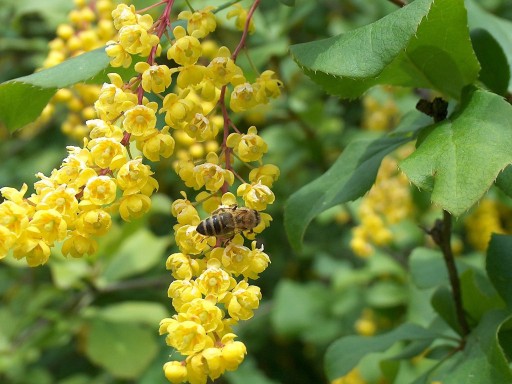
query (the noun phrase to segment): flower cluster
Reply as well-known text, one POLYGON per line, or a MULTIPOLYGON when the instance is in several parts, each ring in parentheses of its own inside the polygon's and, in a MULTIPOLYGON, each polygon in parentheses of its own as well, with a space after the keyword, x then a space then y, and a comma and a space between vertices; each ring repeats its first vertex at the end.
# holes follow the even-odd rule
POLYGON ((394 100, 390 98, 382 102, 381 103, 378 99, 371 95, 366 95, 363 99, 363 105, 364 109, 362 123, 363 128, 370 131, 387 131, 390 129, 395 127, 398 121, 399 115, 399 110, 394 100))
MULTIPOLYGON (((156 22, 149 14, 139 14, 133 5, 119 4, 114 10, 110 0, 100 0, 94 4, 103 17, 100 21, 82 1, 71 18, 72 22, 98 22, 92 37, 72 26, 59 27, 58 45, 85 51, 101 41, 93 36, 118 37, 108 43, 106 50, 114 67, 133 65, 138 75, 128 80, 112 72, 108 80, 95 94, 90 118, 84 124, 90 137, 83 139, 83 146, 68 146, 68 155, 48 177, 40 173, 32 194, 26 198, 28 188, 25 184, 20 190, 6 187, 0 189, 5 201, 0 204, 0 259, 12 249, 15 258, 25 258, 31 267, 47 262, 55 242, 62 242, 62 252, 75 258, 94 253, 97 247, 96 237, 108 234, 115 213, 127 222, 149 211, 152 195, 159 187, 147 160, 155 162, 169 157, 178 149, 172 166, 185 185, 198 192, 192 203, 185 193, 172 204, 172 213, 177 219, 173 234, 180 252, 168 256, 167 267, 175 278, 167 291, 177 314, 160 322, 160 332, 167 335, 166 341, 184 357, 185 361, 170 361, 164 367, 165 376, 172 382, 206 383, 208 378, 215 379, 227 370, 236 369, 246 354, 245 344, 236 340, 232 328, 237 322, 251 318, 261 299, 260 287, 250 284, 269 266, 270 260, 254 237, 268 227, 272 217, 263 211, 276 199, 271 189, 280 174, 277 166, 262 161, 269 148, 255 126, 240 130, 229 117, 229 111, 242 112, 266 103, 280 94, 281 83, 269 69, 249 81, 235 60, 253 27, 252 16, 259 2, 255 1, 249 11, 237 6, 227 17, 236 17, 237 26, 243 23, 242 39, 232 54, 227 47, 216 47, 204 40, 217 26, 213 7, 180 13, 176 18, 186 20, 187 25, 172 28, 173 39, 165 53, 168 61, 163 65, 156 62, 163 54, 160 39, 170 28, 173 0, 158 2, 149 8, 166 5, 156 22), (211 233, 198 232, 200 221, 199 204, 206 215, 219 215, 216 230, 211 233), (108 10, 112 17, 107 24, 102 22, 108 10), (245 175, 239 169, 250 169, 245 175), (244 244, 246 237, 250 242, 249 247, 244 244), (241 212, 249 216, 239 218, 241 212)), ((54 54, 49 62, 55 64, 60 56, 54 54)), ((71 90, 60 90, 60 98, 71 90)))
MULTIPOLYGON (((370 257, 374 251, 374 245, 379 246, 389 245, 393 240, 393 234, 389 227, 409 217, 413 212, 413 205, 409 182, 406 176, 398 170, 397 160, 390 156, 384 158, 378 173, 375 183, 367 195, 363 197, 358 209, 360 224, 353 228, 350 245, 355 254, 361 257, 370 257)), ((398 157, 403 158, 410 149, 404 146, 403 153, 398 153, 398 157)))
MULTIPOLYGON (((75 7, 68 15, 69 22, 60 24, 57 29, 57 37, 49 43, 50 50, 43 64, 43 68, 49 68, 61 63, 67 59, 101 47, 116 36, 117 32, 113 23, 111 13, 115 7, 114 0, 100 0, 96 1, 80 0, 74 0, 75 7)), ((97 100, 101 87, 94 84, 77 84, 68 88, 59 89, 43 112, 42 117, 49 117, 59 104, 66 106, 67 114, 61 128, 64 133, 79 141, 90 133, 90 127, 84 122, 97 116, 92 104, 97 100)))

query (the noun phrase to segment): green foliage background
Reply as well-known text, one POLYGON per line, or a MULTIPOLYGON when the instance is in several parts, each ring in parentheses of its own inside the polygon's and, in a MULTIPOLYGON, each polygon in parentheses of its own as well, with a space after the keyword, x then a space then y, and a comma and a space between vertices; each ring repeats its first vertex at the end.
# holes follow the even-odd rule
MULTIPOLYGON (((240 117, 240 125, 256 123, 269 145, 268 162, 279 165, 282 176, 275 186, 276 202, 269 210, 274 220, 262 240, 273 262, 258 282, 265 298, 255 317, 236 330, 250 351, 242 368, 217 381, 232 384, 305 383, 328 383, 326 373, 348 371, 353 360, 342 360, 339 354, 324 362, 325 351, 336 338, 355 334, 354 325, 366 308, 371 308, 384 320, 380 327, 384 332, 407 320, 426 325, 434 316, 431 305, 444 315, 443 322, 457 327, 449 306, 446 290, 446 274, 439 252, 420 247, 425 241, 417 225, 432 225, 432 215, 418 215, 418 221, 401 230, 402 241, 396 249, 380 251, 364 263, 349 250, 352 222, 338 224, 335 220, 336 208, 327 211, 312 204, 292 226, 294 248, 288 243, 283 216, 284 206, 291 195, 326 172, 334 162, 336 172, 323 177, 319 190, 303 190, 290 200, 320 199, 335 207, 366 192, 349 190, 334 196, 317 195, 343 184, 351 188, 355 180, 341 178, 362 164, 336 160, 340 154, 358 153, 374 142, 375 135, 361 129, 362 103, 357 100, 343 100, 328 95, 314 82, 326 85, 322 67, 308 70, 315 82, 304 74, 288 52, 291 45, 327 38, 367 25, 396 10, 396 6, 384 0, 327 0, 319 1, 297 0, 293 8, 274 1, 263 1, 256 19, 257 32, 251 39, 251 56, 257 66, 269 62, 285 83, 284 95, 267 109, 240 117), (301 250, 298 245, 311 219, 301 250), (409 258, 409 272, 403 260, 409 258)), ((7 258, 0 266, 0 382, 26 384, 33 383, 165 383, 161 367, 171 352, 157 332, 158 322, 173 313, 166 291, 172 277, 165 269, 166 256, 175 251, 171 231, 170 203, 183 188, 167 161, 155 165, 160 189, 150 214, 137 222, 118 224, 100 244, 99 254, 85 260, 65 260, 56 249, 48 266, 32 270, 7 258)), ((0 82, 32 73, 40 65, 58 23, 63 22, 72 4, 66 0, 7 1, 0 9, 0 82)), ((35 172, 49 173, 66 154, 65 145, 76 144, 59 132, 59 117, 37 132, 33 126, 10 135, 0 125, 0 186, 20 187, 22 183, 33 184, 35 172)), ((486 311, 503 305, 502 297, 511 297, 506 274, 494 285, 501 298, 483 276, 483 255, 470 250, 458 267, 468 300, 478 303, 469 310, 473 319, 482 319, 469 342, 465 358, 476 358, 482 348, 487 355, 499 354, 498 343, 480 346, 477 340, 504 322, 506 314, 486 311)), ((381 370, 398 373, 397 361, 378 362, 399 352, 392 348, 397 340, 413 341, 405 355, 413 356, 432 339, 432 330, 412 328, 406 324, 367 343, 358 337, 342 339, 331 347, 354 359, 377 350, 383 355, 366 357, 362 364, 367 382, 377 382, 381 370)), ((464 213, 467 207, 456 206, 457 201, 436 200, 436 189, 427 178, 421 151, 403 165, 428 192, 415 192, 415 202, 420 213, 431 200, 464 213)), ((389 146, 366 160, 376 171, 382 157, 397 146, 415 138, 407 133, 379 139, 389 146)), ((399 373, 389 375, 404 384, 434 363, 428 359, 401 367, 399 373)), ((512 5, 506 0, 487 0, 479 4, 503 19, 512 19, 512 5)), ((506 238, 498 238, 491 249, 491 274, 501 274, 499 255, 509 249, 506 238)), ((397 92, 397 107, 404 113, 413 108, 417 97, 407 89, 397 92)), ((226 27, 217 31, 217 37, 228 46, 237 41, 238 34, 226 27)), ((354 99, 374 83, 368 82, 352 95, 334 89, 329 92, 354 99)), ((311 63, 301 62, 301 44, 292 48, 292 56, 307 68, 311 63)), ((449 341, 432 346, 432 354, 444 352, 450 345, 449 341)), ((463 84, 456 83, 442 90, 455 97, 463 84)), ((508 162, 504 155, 491 168, 498 171, 508 162)), ((405 118, 410 127, 423 119, 417 115, 405 118)), ((371 185, 371 175, 361 175, 357 182, 371 185)), ((455 120, 445 124, 448 131, 465 122, 455 120)), ((487 15, 471 22, 488 26, 487 15)), ((17 91, 4 88, 0 101, 17 91)), ((500 357, 490 363, 506 367, 508 363, 500 357)), ((464 239, 463 227, 459 221, 454 230, 464 239)), ((482 181, 483 188, 494 180, 498 173, 482 181)), ((363 71, 364 56, 354 63, 363 71)), ((499 334, 505 340, 510 340, 510 331, 499 334)), ((511 380, 505 372, 496 379, 511 380)), ((443 140, 431 134, 429 141, 443 140)), ((502 142, 509 149, 508 135, 502 142)), ((446 85, 445 79, 438 79, 437 84, 446 85)), ((346 206, 354 213, 357 205, 346 206)), ((240 65, 248 65, 241 56, 240 65)))

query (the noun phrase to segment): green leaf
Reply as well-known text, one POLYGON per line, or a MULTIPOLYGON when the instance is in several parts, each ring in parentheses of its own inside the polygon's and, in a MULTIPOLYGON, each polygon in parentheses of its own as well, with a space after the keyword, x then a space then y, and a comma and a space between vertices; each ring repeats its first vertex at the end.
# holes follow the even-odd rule
POLYGON ((488 312, 494 309, 500 309, 505 307, 505 305, 491 283, 485 275, 472 269, 469 269, 463 273, 460 273, 460 278, 462 298, 465 313, 475 322, 479 322, 482 317, 488 312))
POLYGON ((434 339, 438 336, 424 328, 414 324, 407 323, 400 326, 388 333, 372 337, 356 336, 351 336, 340 338, 331 345, 326 352, 324 364, 326 374, 331 381, 343 376, 352 370, 362 358, 371 353, 385 351, 397 342, 402 341, 427 340, 434 339))
POLYGON ((442 379, 443 384, 455 384, 512 383, 512 373, 507 361, 499 344, 497 335, 502 324, 510 319, 509 315, 502 311, 493 311, 486 314, 476 328, 472 331, 467 340, 466 346, 463 351, 454 356, 453 364, 442 379))
POLYGON ((507 196, 512 197, 512 166, 510 165, 509 165, 499 174, 496 180, 496 186, 502 190, 507 196))
POLYGON ((121 246, 118 251, 108 263, 104 272, 98 282, 99 285, 108 283, 108 282, 121 280, 127 277, 142 273, 148 270, 163 260, 165 250, 170 241, 170 237, 157 237, 146 229, 142 228, 129 237, 121 246))
POLYGON ((376 282, 369 287, 365 292, 366 303, 370 306, 376 308, 386 308, 399 306, 405 304, 407 300, 407 296, 406 287, 396 282, 384 280, 376 282))
POLYGON ((281 3, 287 6, 291 6, 289 7, 295 6, 295 0, 279 0, 281 3))
POLYGON ((97 49, 69 59, 58 65, 35 73, 30 75, 14 79, 0 84, 0 120, 11 132, 35 120, 57 90, 81 82, 101 82, 106 80, 105 70, 109 67, 109 58, 105 52, 105 47, 97 49))
POLYGON ((400 167, 414 184, 421 188, 432 192, 432 202, 456 216, 465 212, 483 196, 501 171, 512 162, 512 106, 498 95, 471 87, 465 91, 458 111, 447 119, 433 126, 414 153, 400 163, 400 167))
POLYGON ((297 250, 301 248, 301 242, 307 227, 313 218, 322 212, 338 204, 357 199, 369 190, 373 184, 379 167, 383 157, 402 145, 412 140, 414 136, 412 132, 425 124, 425 117, 412 112, 404 118, 397 131, 407 127, 409 131, 404 130, 399 133, 390 134, 375 140, 359 140, 351 142, 331 167, 320 177, 303 187, 292 195, 286 204, 284 218, 286 231, 291 245, 297 250))
MULTIPOLYGON (((465 2, 468 13, 468 20, 470 29, 479 28, 486 29, 497 41, 503 50, 507 58, 509 68, 512 67, 512 22, 506 19, 500 18, 486 11, 477 5, 478 2, 467 0, 465 2)), ((512 91, 512 76, 509 80, 508 89, 512 91)))
POLYGON ((373 23, 341 35, 318 41, 295 45, 290 48, 293 57, 305 73, 330 93, 343 97, 352 98, 358 97, 371 87, 378 84, 387 84, 434 89, 449 96, 459 99, 461 88, 474 82, 478 75, 479 65, 470 42, 466 13, 463 0, 417 0, 407 6, 400 9, 373 23))
POLYGON ((506 93, 510 78, 510 70, 507 58, 502 48, 493 36, 485 29, 478 28, 471 31, 471 38, 474 49, 481 66, 481 70, 478 78, 492 91, 503 96, 506 93))
POLYGON ((488 247, 486 262, 486 267, 487 273, 493 285, 510 308, 512 308, 512 236, 497 234, 492 234, 491 240, 488 247))
POLYGON ((98 309, 95 313, 95 317, 114 323, 133 323, 146 324, 150 326, 156 326, 164 317, 169 317, 169 313, 162 304, 143 301, 125 301, 125 302, 114 304, 98 309))
POLYGON ((435 310, 446 323, 454 330, 459 334, 463 334, 462 333, 457 317, 453 295, 450 289, 445 286, 440 286, 433 295, 431 300, 432 306, 435 310))
POLYGON ((85 343, 85 353, 91 361, 105 369, 117 378, 130 379, 135 379, 148 367, 158 350, 158 346, 153 329, 147 329, 135 324, 125 323, 111 323, 98 320, 94 320, 90 326, 85 343))

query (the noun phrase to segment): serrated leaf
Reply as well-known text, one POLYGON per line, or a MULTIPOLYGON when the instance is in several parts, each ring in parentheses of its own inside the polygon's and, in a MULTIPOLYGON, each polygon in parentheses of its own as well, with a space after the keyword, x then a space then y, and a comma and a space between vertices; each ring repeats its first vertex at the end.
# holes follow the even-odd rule
POLYGON ((488 247, 486 262, 486 267, 487 273, 493 285, 510 308, 512 308, 512 236, 496 234, 492 234, 491 240, 488 247))
POLYGON ((464 350, 453 357, 453 364, 445 375, 441 380, 443 384, 455 384, 512 383, 512 373, 508 363, 499 344, 497 335, 502 324, 511 319, 505 312, 499 311, 493 311, 487 313, 475 329, 473 329, 467 340, 464 350))
POLYGON ((414 153, 400 163, 400 167, 406 174, 411 182, 421 188, 432 192, 431 197, 433 203, 456 216, 461 215, 474 205, 490 187, 502 169, 512 162, 512 106, 496 94, 472 88, 468 88, 464 93, 459 109, 447 119, 433 126, 414 153))
POLYGON ((479 65, 470 43, 466 13, 463 0, 417 0, 371 24, 332 38, 291 46, 291 53, 296 61, 311 78, 322 86, 327 92, 346 98, 358 97, 371 87, 378 84, 387 84, 434 89, 458 100, 462 88, 466 85, 474 82, 478 75, 479 65))
POLYGON ((284 221, 289 241, 296 250, 300 249, 302 240, 307 227, 313 218, 322 212, 338 204, 357 199, 369 190, 373 184, 379 167, 383 157, 407 142, 414 139, 414 131, 425 124, 424 116, 418 116, 415 112, 404 118, 397 129, 397 133, 387 135, 375 140, 359 140, 351 142, 331 167, 321 176, 294 193, 289 199, 285 207, 284 221))
POLYGON ((343 376, 350 372, 364 356, 371 353, 385 351, 398 341, 431 340, 437 338, 436 334, 420 326, 409 323, 405 323, 388 333, 372 337, 358 336, 349 336, 341 338, 334 342, 327 350, 324 363, 325 371, 328 377, 331 381, 343 376))
POLYGON ((502 48, 493 36, 485 29, 477 28, 471 31, 471 38, 473 47, 481 66, 481 70, 479 76, 479 80, 483 82, 490 90, 498 94, 503 95, 506 93, 510 79, 510 70, 505 53, 502 48))
POLYGON ((94 320, 91 325, 85 343, 85 352, 87 356, 91 361, 105 369, 115 377, 126 379, 136 379, 148 366, 157 353, 158 349, 155 334, 151 329, 147 329, 135 324, 125 323, 111 323, 98 320, 94 320))
POLYGON ((109 58, 105 52, 105 46, 67 60, 56 66, 42 70, 33 74, 11 80, 0 84, 0 120, 11 132, 35 120, 39 115, 57 89, 66 87, 81 82, 92 81, 95 76, 98 77, 94 81, 105 81, 105 69, 109 67, 109 58))
MULTIPOLYGON (((512 67, 512 21, 498 17, 497 16, 487 12, 476 4, 479 4, 474 1, 466 0, 465 2, 468 13, 468 21, 471 29, 480 28, 487 30, 497 41, 503 50, 507 58, 509 68, 512 67)), ((512 91, 512 78, 509 78, 508 89, 512 91)))
POLYGON ((512 166, 510 165, 509 165, 499 174, 496 180, 496 186, 499 188, 506 194, 510 197, 512 197, 512 166))

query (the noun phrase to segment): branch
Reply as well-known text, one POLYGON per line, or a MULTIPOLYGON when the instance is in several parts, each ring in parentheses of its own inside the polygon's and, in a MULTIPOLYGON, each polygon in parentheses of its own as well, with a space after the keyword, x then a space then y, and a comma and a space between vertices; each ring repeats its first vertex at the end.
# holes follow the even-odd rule
POLYGON ((392 3, 400 7, 403 7, 407 5, 407 2, 404 0, 388 0, 392 3))
POLYGON ((452 217, 450 213, 443 210, 443 220, 437 220, 432 229, 428 232, 434 241, 440 248, 442 252, 448 272, 450 284, 451 285, 457 319, 461 329, 463 338, 461 344, 461 348, 463 348, 465 344, 465 338, 471 332, 464 312, 460 285, 460 281, 458 275, 453 253, 451 247, 451 235, 452 217))

